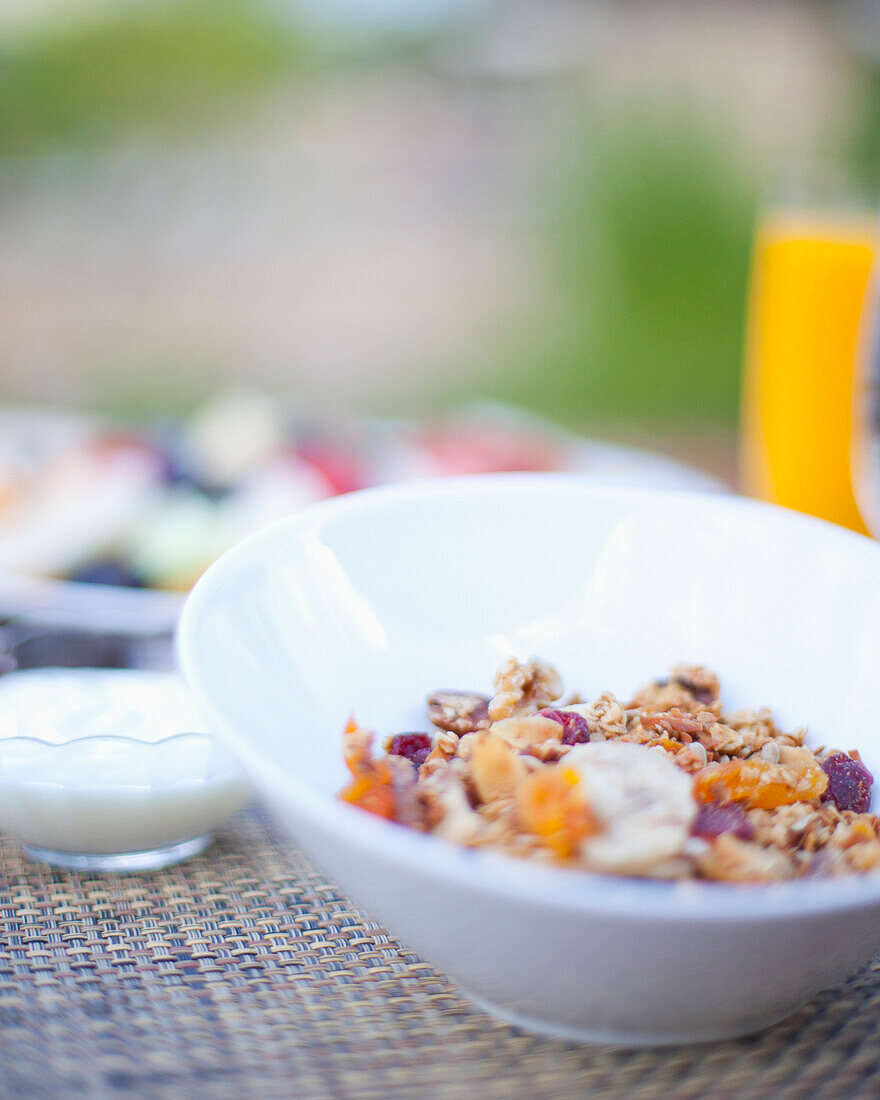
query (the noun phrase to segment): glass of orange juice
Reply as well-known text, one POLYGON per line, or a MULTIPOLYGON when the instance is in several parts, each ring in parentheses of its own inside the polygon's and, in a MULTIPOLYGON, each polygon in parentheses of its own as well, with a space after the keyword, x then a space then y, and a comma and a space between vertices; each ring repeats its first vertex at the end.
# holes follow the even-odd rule
POLYGON ((869 362, 866 306, 878 239, 877 219, 870 208, 836 208, 831 204, 820 207, 781 207, 768 211, 759 223, 754 244, 741 430, 741 477, 743 490, 751 495, 823 518, 866 533, 865 505, 860 506, 857 468, 868 449, 869 420, 865 395, 869 362))

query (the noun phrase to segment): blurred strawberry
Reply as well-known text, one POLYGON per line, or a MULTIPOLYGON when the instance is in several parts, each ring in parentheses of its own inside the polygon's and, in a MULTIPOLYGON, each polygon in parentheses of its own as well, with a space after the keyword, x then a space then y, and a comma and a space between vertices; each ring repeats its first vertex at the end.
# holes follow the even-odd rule
POLYGON ((453 474, 531 471, 552 471, 564 467, 563 454, 549 442, 493 425, 480 426, 451 424, 438 426, 425 431, 419 440, 438 466, 438 473, 453 474))
POLYGON ((335 494, 342 494, 365 487, 368 483, 364 462, 354 449, 340 444, 315 438, 301 441, 293 452, 296 457, 317 470, 330 485, 335 494))

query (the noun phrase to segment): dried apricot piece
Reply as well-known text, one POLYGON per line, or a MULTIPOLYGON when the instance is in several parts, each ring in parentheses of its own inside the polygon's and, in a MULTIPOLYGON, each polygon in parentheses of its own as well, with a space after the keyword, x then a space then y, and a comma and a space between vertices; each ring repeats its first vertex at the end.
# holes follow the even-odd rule
POLYGON ((516 804, 518 815, 525 828, 540 838, 559 857, 568 858, 575 854, 581 841, 599 831, 599 822, 585 798, 581 779, 577 771, 564 765, 543 768, 527 775, 518 786, 516 792, 516 804))
POLYGON ((761 759, 751 758, 720 764, 710 764, 697 773, 694 780, 694 795, 698 802, 704 803, 729 801, 743 803, 747 808, 773 809, 779 806, 816 800, 824 793, 829 779, 819 766, 813 764, 793 765, 775 764, 761 759))
POLYGON ((674 740, 664 735, 655 741, 650 742, 652 748, 656 746, 664 749, 665 751, 675 755, 682 749, 682 742, 674 740))
POLYGON ((352 780, 338 795, 341 799, 387 820, 395 820, 396 800, 393 785, 393 777, 391 769, 388 764, 380 760, 356 774, 352 780))
POLYGON ((877 833, 874 823, 875 819, 869 814, 859 814, 849 821, 849 833, 847 838, 841 843, 841 847, 848 848, 855 844, 865 842, 871 842, 877 840, 877 833))
POLYGON ((372 732, 359 726, 353 715, 347 719, 344 729, 342 741, 344 761, 351 775, 356 776, 371 766, 373 736, 372 732))

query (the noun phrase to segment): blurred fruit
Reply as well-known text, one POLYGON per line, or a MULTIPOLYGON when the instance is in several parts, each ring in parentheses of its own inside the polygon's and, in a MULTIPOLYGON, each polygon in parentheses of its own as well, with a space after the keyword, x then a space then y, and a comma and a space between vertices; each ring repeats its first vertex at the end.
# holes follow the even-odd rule
POLYGON ((146 587, 147 581, 122 560, 108 558, 96 558, 74 569, 68 575, 69 580, 84 583, 139 588, 146 587))
POLYGON ((324 441, 317 438, 312 438, 300 443, 294 452, 298 457, 319 472, 331 487, 333 492, 339 494, 350 492, 365 487, 368 483, 367 473, 364 462, 353 449, 342 444, 324 441))

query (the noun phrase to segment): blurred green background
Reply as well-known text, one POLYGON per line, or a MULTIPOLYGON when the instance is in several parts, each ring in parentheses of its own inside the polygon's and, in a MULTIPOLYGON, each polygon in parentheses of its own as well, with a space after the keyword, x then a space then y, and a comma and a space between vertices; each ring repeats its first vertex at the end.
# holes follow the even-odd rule
POLYGON ((831 165, 873 200, 880 163, 880 32, 872 5, 805 3, 510 2, 303 4, 234 0, 146 0, 118 4, 17 0, 0 16, 0 298, 0 377, 4 400, 51 401, 147 415, 186 409, 221 385, 244 379, 305 401, 383 412, 423 411, 475 396, 515 401, 583 429, 656 441, 731 437, 736 423, 751 237, 756 211, 785 168, 831 165))

